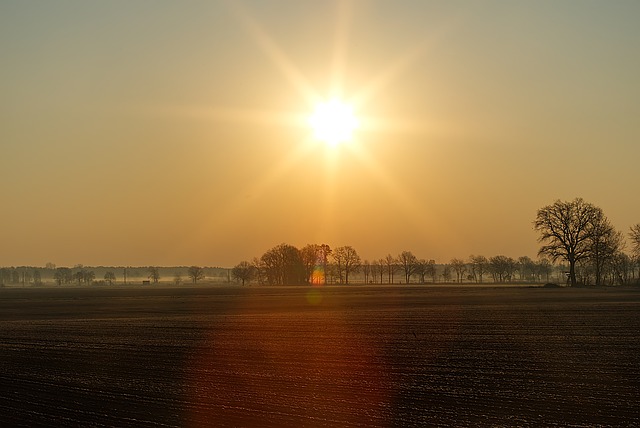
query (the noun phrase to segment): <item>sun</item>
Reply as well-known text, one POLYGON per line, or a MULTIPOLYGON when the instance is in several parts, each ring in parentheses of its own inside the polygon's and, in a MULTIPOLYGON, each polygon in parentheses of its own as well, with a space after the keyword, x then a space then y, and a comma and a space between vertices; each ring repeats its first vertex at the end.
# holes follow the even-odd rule
POLYGON ((309 118, 309 123, 316 139, 325 143, 330 146, 337 146, 342 143, 352 141, 354 130, 358 128, 359 122, 355 116, 352 107, 346 103, 336 99, 333 99, 328 101, 317 104, 314 112, 309 118))

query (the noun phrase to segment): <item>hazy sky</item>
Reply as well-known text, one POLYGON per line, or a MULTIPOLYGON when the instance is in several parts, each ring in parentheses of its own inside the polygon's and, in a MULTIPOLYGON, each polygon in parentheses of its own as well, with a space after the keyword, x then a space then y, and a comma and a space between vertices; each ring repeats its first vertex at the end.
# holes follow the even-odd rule
POLYGON ((363 258, 372 259, 406 250, 441 263, 475 254, 535 257, 538 246, 532 225, 537 209, 558 199, 582 198, 601 207, 620 231, 640 221, 639 177, 640 144, 640 1, 302 1, 60 1, 0 1, 0 220, 0 265, 153 265, 193 264, 231 266, 284 242, 300 247, 308 243, 354 246, 363 258), (351 102, 361 124, 352 142, 332 149, 314 141, 306 120, 317 102, 332 96, 351 102))

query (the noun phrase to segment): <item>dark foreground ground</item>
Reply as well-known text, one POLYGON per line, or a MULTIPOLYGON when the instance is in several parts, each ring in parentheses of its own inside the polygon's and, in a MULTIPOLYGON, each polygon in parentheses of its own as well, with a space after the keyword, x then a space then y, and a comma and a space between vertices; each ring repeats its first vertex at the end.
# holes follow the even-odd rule
POLYGON ((639 426, 640 418, 640 289, 441 288, 396 286, 392 287, 314 288, 222 288, 0 289, 0 426, 283 426, 302 427, 321 426, 352 427, 369 426, 639 426))

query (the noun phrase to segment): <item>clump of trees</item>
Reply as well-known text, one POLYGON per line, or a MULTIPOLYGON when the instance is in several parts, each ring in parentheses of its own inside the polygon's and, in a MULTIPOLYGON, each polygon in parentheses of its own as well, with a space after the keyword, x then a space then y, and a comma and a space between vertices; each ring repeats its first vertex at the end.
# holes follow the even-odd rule
POLYGON ((242 261, 232 269, 232 277, 244 285, 254 280, 261 284, 276 285, 315 284, 325 284, 329 282, 336 282, 348 284, 351 276, 359 271, 361 267, 361 260, 356 250, 350 246, 338 247, 332 250, 327 244, 309 244, 301 249, 289 244, 283 243, 268 250, 259 258, 255 258, 252 262, 242 261))
POLYGON ((539 241, 543 244, 539 251, 539 255, 546 255, 554 262, 560 260, 568 263, 568 283, 572 286, 579 284, 627 284, 634 276, 634 265, 638 265, 640 229, 640 225, 633 226, 629 235, 633 244, 633 258, 624 252, 624 235, 615 229, 599 207, 589 203, 580 198, 570 201, 557 201, 538 210, 533 228, 540 233, 539 241))

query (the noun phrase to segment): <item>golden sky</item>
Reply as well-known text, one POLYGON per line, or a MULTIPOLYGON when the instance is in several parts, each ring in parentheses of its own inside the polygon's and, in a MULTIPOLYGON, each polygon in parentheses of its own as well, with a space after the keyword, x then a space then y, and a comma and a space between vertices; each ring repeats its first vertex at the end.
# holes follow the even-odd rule
POLYGON ((640 43, 640 2, 564 1, 317 1, 313 0, 177 2, 175 1, 59 2, 0 2, 0 200, 0 265, 170 265, 189 264, 231 266, 284 242, 300 247, 312 242, 354 246, 364 260, 410 250, 417 256, 442 263, 474 254, 535 257, 538 246, 532 224, 537 209, 558 199, 582 198, 600 207, 623 233, 640 220, 640 200, 636 197, 640 154, 640 43), (332 148, 315 140, 307 119, 318 103, 336 97, 351 105, 360 124, 351 141, 332 148))

